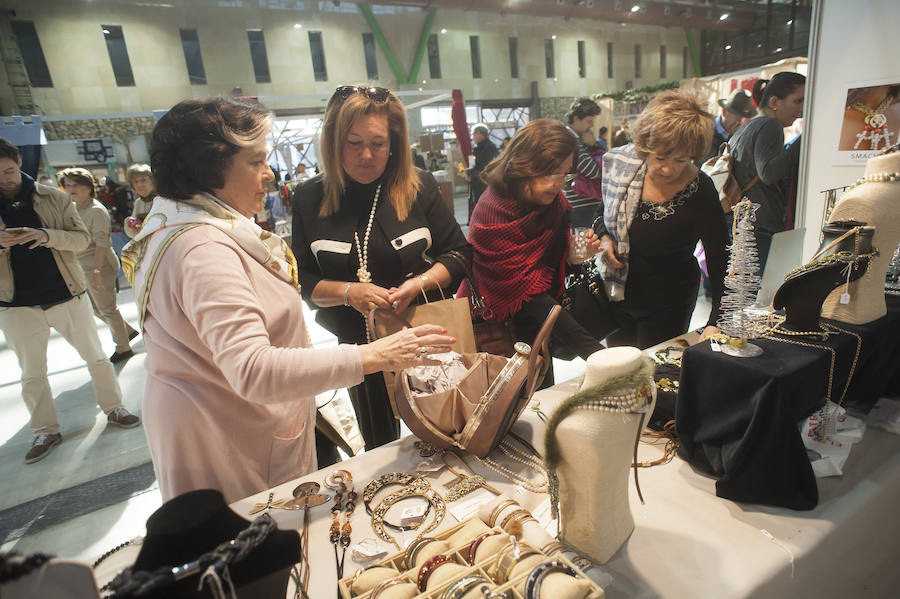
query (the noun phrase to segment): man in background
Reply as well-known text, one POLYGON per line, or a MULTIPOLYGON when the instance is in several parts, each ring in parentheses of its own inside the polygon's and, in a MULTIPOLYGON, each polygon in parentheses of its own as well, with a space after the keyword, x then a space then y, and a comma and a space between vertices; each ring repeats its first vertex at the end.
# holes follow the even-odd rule
POLYGON ((499 150, 489 138, 490 131, 486 125, 479 123, 474 126, 472 132, 472 139, 474 143, 473 154, 475 158, 474 165, 464 171, 465 177, 469 182, 470 191, 469 196, 468 214, 470 218, 478 199, 488 186, 480 179, 480 174, 489 163, 499 154, 499 150))
POLYGON ((31 447, 25 457, 26 463, 34 463, 46 457, 52 449, 62 441, 54 402, 47 375, 47 351, 51 327, 67 340, 85 361, 91 376, 96 400, 107 416, 107 424, 127 428, 137 427, 141 420, 122 406, 122 395, 111 363, 103 353, 86 290, 85 276, 75 254, 88 248, 90 236, 68 194, 54 187, 39 184, 20 171, 21 161, 17 146, 0 137, 0 327, 21 368, 22 396, 31 415, 30 425, 34 435, 31 447))
POLYGON ((710 158, 718 155, 721 146, 740 128, 744 121, 756 115, 750 95, 744 89, 735 89, 728 99, 719 99, 717 102, 721 108, 721 114, 715 118, 715 128, 711 146, 703 162, 710 158))

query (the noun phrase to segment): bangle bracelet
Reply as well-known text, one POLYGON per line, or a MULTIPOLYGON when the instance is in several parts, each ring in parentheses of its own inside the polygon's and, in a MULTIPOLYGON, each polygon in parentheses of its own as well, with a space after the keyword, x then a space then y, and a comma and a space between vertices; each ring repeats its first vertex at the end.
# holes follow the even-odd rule
POLYGON ((512 505, 519 505, 516 500, 507 498, 499 503, 491 512, 487 523, 489 527, 494 527, 499 516, 506 508, 512 505))
POLYGON ((420 592, 424 592, 426 590, 427 582, 433 572, 441 565, 454 561, 453 558, 445 554, 440 554, 431 558, 423 564, 419 570, 417 577, 417 586, 420 592))
POLYGON ((548 543, 540 548, 541 552, 549 556, 563 551, 564 547, 562 543, 555 540, 548 543))
POLYGON ((576 571, 562 561, 552 561, 538 565, 533 569, 526 580, 524 591, 524 595, 526 599, 540 599, 540 588, 544 579, 549 574, 555 572, 561 572, 573 577, 577 576, 576 571))
POLYGON ((412 542, 407 548, 404 554, 404 568, 411 571, 415 566, 415 561, 418 554, 423 547, 430 543, 439 540, 431 537, 420 537, 412 542))
POLYGON ((427 275, 423 274, 421 274, 420 276, 419 274, 420 284, 421 286, 423 291, 427 291, 426 285, 430 280, 430 279, 427 275))
POLYGON ((349 301, 349 293, 352 283, 347 283, 343 295, 343 305, 349 307, 350 305, 348 299, 349 301))
MULTIPOLYGON (((373 512, 372 510, 371 503, 377 493, 386 486, 393 485, 399 485, 425 488, 429 488, 430 485, 427 480, 418 475, 409 474, 404 472, 391 472, 383 475, 367 484, 362 494, 364 505, 367 513, 371 516, 373 512)), ((389 528, 401 532, 418 529, 428 516, 433 506, 429 501, 426 505, 426 510, 421 520, 408 526, 398 525, 392 523, 383 519, 383 524, 389 528)))
POLYGON ((446 504, 441 496, 431 487, 404 486, 386 496, 373 510, 371 521, 374 532, 382 539, 402 549, 398 542, 384 530, 384 517, 390 507, 402 499, 413 496, 421 496, 434 506, 434 513, 432 521, 426 526, 418 527, 419 532, 416 538, 420 537, 436 528, 444 518, 446 508, 446 504))
POLYGON ((506 531, 509 524, 510 524, 514 521, 524 519, 531 516, 530 512, 524 509, 517 509, 506 516, 502 521, 499 527, 505 531, 506 531))
POLYGON ((477 574, 473 574, 462 578, 452 584, 440 595, 440 599, 461 599, 471 590, 480 585, 490 585, 491 581, 477 574))
POLYGON ((515 540, 515 537, 511 537, 511 542, 503 549, 497 562, 497 572, 496 583, 501 584, 508 582, 513 568, 522 560, 533 555, 541 555, 540 552, 525 543, 520 543, 515 540))
POLYGON ((487 537, 499 534, 502 532, 495 530, 491 530, 480 535, 471 542, 468 548, 468 560, 471 565, 474 565, 476 561, 476 556, 477 550, 480 545, 487 537))

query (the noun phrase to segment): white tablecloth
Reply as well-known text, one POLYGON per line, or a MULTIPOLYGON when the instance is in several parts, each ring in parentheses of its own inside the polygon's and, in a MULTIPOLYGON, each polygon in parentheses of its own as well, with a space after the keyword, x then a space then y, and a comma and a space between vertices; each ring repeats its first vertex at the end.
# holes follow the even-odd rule
MULTIPOLYGON (((640 483, 647 504, 641 505, 631 484, 630 500, 636 526, 632 536, 608 563, 587 572, 605 588, 608 599, 624 597, 719 598, 822 598, 897 597, 900 583, 900 518, 895 511, 900 501, 900 437, 870 427, 863 440, 854 447, 840 478, 819 479, 820 504, 810 512, 796 512, 781 508, 739 504, 715 496, 714 480, 699 474, 677 456, 670 464, 640 469, 640 483)), ((341 463, 354 474, 357 493, 371 480, 387 472, 411 470, 420 459, 415 454, 411 436, 341 463)), ((334 554, 328 541, 329 503, 312 510, 310 597, 334 597, 336 585, 334 554)), ((536 513, 545 508, 548 496, 527 492, 492 472, 475 467, 492 484, 536 513)), ((578 381, 569 381, 537 393, 534 399, 546 413, 578 387, 578 381)), ((543 449, 543 424, 527 409, 514 429, 543 449)), ((360 498, 352 523, 354 544, 367 537, 376 538, 360 498)), ((290 498, 293 488, 301 481, 313 480, 322 483, 328 469, 272 489, 277 497, 290 498)), ((302 512, 271 511, 281 528, 301 528, 302 512)), ((266 501, 268 490, 231 505, 244 518, 254 503, 266 501)), ((659 458, 662 449, 642 443, 639 454, 641 461, 659 458)), ((449 510, 439 530, 457 524, 449 510)), ((359 567, 347 553, 346 576, 359 567)), ((453 476, 442 471, 438 480, 448 481, 453 476)), ((380 541, 392 554, 398 550, 380 541)))

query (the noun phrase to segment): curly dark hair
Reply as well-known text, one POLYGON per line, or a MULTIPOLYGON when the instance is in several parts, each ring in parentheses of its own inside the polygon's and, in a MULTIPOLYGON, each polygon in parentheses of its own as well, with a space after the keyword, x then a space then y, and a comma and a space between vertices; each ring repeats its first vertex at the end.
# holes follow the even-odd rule
POLYGON ((568 124, 572 124, 575 118, 581 119, 590 116, 599 115, 601 111, 600 106, 594 101, 587 97, 579 97, 574 99, 566 114, 568 124))
POLYGON ((224 185, 225 173, 234 155, 267 133, 273 119, 270 111, 260 104, 243 103, 224 97, 185 100, 175 105, 158 121, 151 135, 150 162, 157 191, 161 196, 175 200, 185 200, 200 192, 210 192, 224 185))

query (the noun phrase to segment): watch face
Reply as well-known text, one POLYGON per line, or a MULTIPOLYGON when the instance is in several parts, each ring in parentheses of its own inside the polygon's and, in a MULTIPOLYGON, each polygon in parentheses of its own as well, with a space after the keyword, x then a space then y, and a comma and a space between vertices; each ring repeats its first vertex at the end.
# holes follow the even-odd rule
POLYGON ((319 491, 320 487, 319 483, 312 481, 302 483, 296 487, 293 491, 294 497, 299 497, 311 495, 316 493, 319 491))
POLYGON ((517 353, 525 356, 529 355, 531 351, 531 347, 527 343, 521 342, 516 342, 514 345, 514 349, 517 353))

